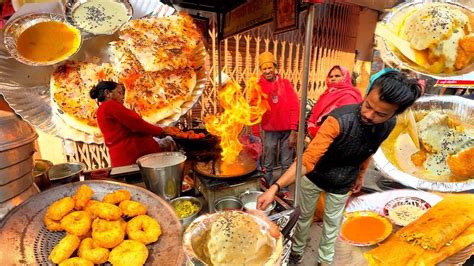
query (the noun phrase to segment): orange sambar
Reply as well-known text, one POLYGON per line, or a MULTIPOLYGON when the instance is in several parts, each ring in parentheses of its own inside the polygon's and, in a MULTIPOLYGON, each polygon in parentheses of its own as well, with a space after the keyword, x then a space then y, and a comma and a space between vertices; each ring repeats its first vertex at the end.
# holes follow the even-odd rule
POLYGON ((48 62, 57 60, 61 58, 65 58, 73 54, 79 45, 80 39, 80 35, 78 31, 63 23, 54 21, 49 21, 47 22, 40 22, 28 28, 23 32, 20 35, 17 41, 17 49, 20 55, 31 61, 38 62, 48 62))
POLYGON ((386 226, 384 222, 380 218, 372 216, 359 216, 347 220, 342 226, 342 234, 346 239, 354 242, 361 243, 376 242, 381 239, 384 238, 386 230, 386 226))

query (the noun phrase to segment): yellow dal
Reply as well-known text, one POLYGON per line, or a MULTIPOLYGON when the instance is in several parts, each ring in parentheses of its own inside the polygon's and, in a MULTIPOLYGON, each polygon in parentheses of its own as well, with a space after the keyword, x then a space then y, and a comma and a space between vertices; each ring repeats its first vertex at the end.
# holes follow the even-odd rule
POLYGON ((34 25, 21 33, 17 41, 17 49, 20 55, 29 60, 36 62, 47 62, 56 60, 61 58, 65 58, 73 54, 79 46, 80 40, 80 33, 75 29, 63 23, 54 21, 50 21, 46 22, 42 22, 34 25))

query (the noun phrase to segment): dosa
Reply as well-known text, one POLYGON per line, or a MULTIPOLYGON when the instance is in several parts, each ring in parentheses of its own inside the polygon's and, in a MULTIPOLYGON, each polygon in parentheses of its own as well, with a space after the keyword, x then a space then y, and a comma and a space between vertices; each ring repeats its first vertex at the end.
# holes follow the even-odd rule
POLYGON ((425 249, 429 249, 438 251, 450 241, 454 239, 474 223, 474 213, 473 209, 474 203, 474 195, 470 194, 461 194, 457 195, 452 195, 448 196, 429 210, 413 223, 397 232, 397 236, 406 241, 420 246, 425 249))
POLYGON ((458 236, 450 245, 445 245, 438 251, 430 250, 426 250, 419 246, 411 244, 399 239, 396 235, 391 236, 388 240, 378 247, 364 254, 370 266, 381 265, 404 265, 408 266, 423 265, 434 265, 442 261, 446 258, 462 250, 474 242, 474 225, 472 225, 458 236))

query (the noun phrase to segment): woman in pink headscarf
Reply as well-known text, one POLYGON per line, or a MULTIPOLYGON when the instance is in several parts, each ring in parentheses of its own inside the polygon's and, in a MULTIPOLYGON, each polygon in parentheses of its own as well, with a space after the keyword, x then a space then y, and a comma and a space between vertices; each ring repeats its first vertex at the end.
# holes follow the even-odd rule
POLYGON ((314 138, 325 118, 332 110, 341 106, 346 105, 359 103, 363 100, 360 91, 352 85, 350 72, 346 68, 336 65, 331 68, 326 79, 327 88, 320 97, 313 108, 312 113, 307 124, 309 135, 314 138))

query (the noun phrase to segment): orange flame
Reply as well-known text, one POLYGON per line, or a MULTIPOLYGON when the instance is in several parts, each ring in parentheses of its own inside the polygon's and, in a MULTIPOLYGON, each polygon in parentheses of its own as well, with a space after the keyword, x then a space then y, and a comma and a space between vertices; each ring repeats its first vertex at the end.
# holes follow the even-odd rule
POLYGON ((260 123, 261 118, 269 107, 267 100, 267 95, 262 92, 261 88, 257 83, 257 79, 255 76, 250 78, 247 84, 247 91, 250 101, 247 101, 241 91, 241 88, 237 82, 233 81, 228 82, 218 96, 220 104, 224 110, 219 116, 209 116, 204 119, 206 129, 212 134, 219 136, 221 140, 220 144, 222 149, 222 161, 227 162, 234 162, 242 150, 242 145, 238 139, 241 132, 244 126, 250 126, 260 123))

